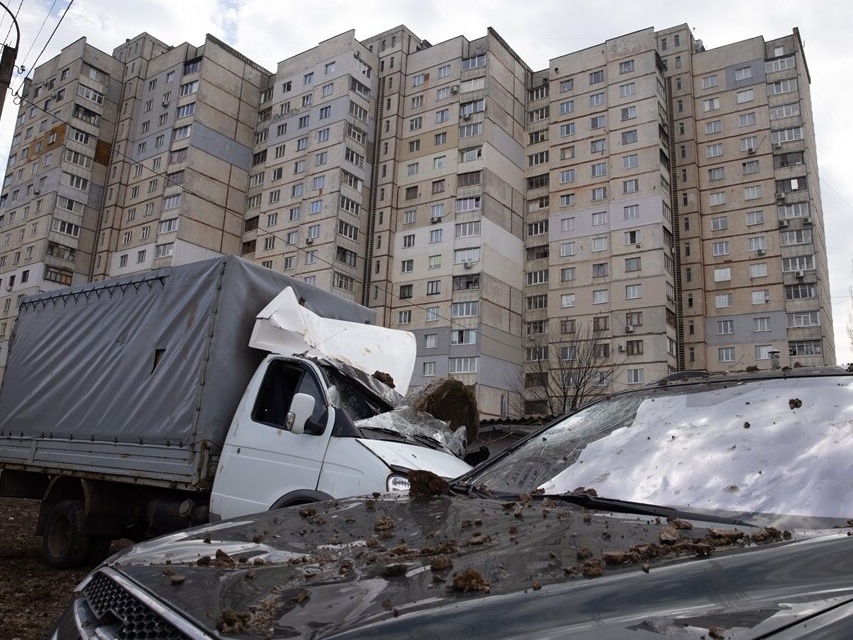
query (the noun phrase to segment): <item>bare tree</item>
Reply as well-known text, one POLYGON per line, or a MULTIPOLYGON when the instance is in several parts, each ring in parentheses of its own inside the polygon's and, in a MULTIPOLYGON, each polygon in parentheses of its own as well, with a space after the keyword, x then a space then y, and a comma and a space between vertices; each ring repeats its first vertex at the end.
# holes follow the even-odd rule
POLYGON ((606 393, 615 373, 615 366, 611 360, 610 345, 606 332, 590 322, 577 327, 575 332, 558 336, 548 333, 530 337, 526 358, 528 365, 525 370, 522 394, 527 401, 538 401, 548 414, 555 415, 576 410, 606 393))

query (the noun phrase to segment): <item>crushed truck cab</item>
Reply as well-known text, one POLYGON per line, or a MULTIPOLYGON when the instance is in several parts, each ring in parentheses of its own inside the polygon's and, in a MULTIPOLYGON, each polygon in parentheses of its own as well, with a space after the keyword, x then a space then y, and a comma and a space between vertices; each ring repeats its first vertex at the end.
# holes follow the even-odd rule
POLYGON ((25 297, 14 328, 0 394, 0 495, 42 500, 38 528, 47 562, 61 568, 100 560, 114 538, 140 539, 216 519, 323 499, 407 489, 407 471, 425 468, 445 477, 456 477, 471 468, 448 448, 450 434, 442 422, 399 406, 412 372, 416 347, 411 333, 375 327, 371 310, 233 255, 25 297))
POLYGON ((445 477, 457 477, 471 467, 450 453, 442 441, 448 434, 443 424, 424 414, 413 420, 405 418, 411 412, 395 411, 403 399, 396 389, 407 390, 417 349, 411 333, 323 318, 300 305, 292 288, 287 288, 258 315, 249 345, 271 352, 252 378, 237 409, 223 447, 211 497, 211 519, 230 518, 269 508, 381 491, 408 490, 407 470, 427 469, 445 477), (394 416, 393 429, 384 427, 388 413, 394 416), (394 390, 377 377, 394 380, 394 390), (382 369, 379 377, 366 373, 382 369))

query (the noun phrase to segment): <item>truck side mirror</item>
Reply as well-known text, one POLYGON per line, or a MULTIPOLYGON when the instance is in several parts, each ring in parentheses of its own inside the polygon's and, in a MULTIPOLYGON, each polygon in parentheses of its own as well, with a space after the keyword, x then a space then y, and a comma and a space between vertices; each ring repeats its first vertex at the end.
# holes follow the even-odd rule
POLYGON ((312 415, 314 409, 315 399, 310 395, 303 393, 296 393, 292 400, 290 410, 287 415, 286 429, 295 434, 303 434, 305 427, 306 420, 312 415))

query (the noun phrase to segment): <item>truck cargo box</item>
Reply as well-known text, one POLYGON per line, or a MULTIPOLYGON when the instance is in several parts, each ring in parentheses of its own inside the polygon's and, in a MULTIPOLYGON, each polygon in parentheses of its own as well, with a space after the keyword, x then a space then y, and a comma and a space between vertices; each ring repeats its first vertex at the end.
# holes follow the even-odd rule
POLYGON ((372 311, 334 295, 242 259, 230 256, 40 294, 24 299, 11 340, 5 375, 0 390, 0 465, 15 469, 53 472, 190 489, 208 489, 215 470, 210 458, 217 454, 246 385, 265 354, 248 346, 255 316, 284 288, 291 285, 303 305, 324 317, 367 323, 375 319, 372 311))

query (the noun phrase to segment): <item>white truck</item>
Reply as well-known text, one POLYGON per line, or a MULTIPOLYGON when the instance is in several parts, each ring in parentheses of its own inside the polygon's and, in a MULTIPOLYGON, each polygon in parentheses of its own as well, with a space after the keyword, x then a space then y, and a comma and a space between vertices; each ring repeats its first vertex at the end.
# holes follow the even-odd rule
POLYGON ((445 445, 442 423, 401 406, 414 364, 415 347, 413 335, 372 325, 373 313, 364 307, 236 257, 224 257, 36 295, 23 300, 12 337, 0 395, 0 495, 41 500, 38 528, 46 561, 59 568, 96 562, 107 554, 113 538, 140 539, 197 524, 297 504, 376 492, 408 490, 407 471, 424 468, 450 479, 471 468, 445 445))

